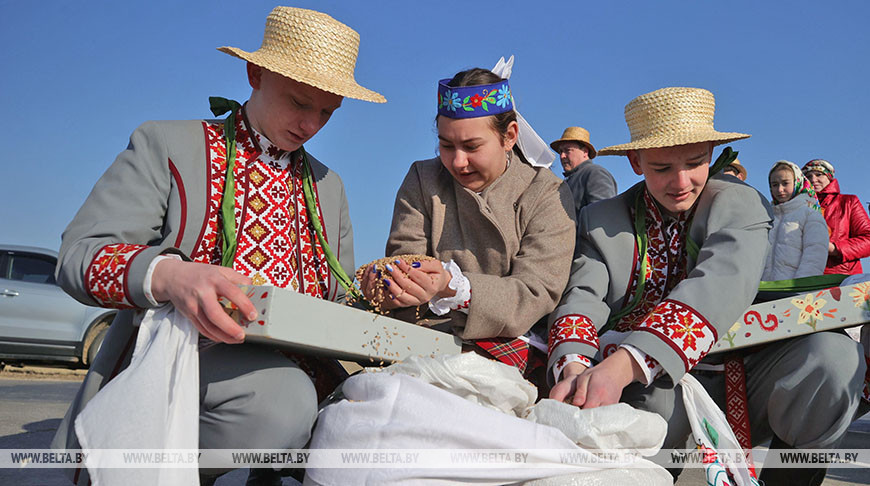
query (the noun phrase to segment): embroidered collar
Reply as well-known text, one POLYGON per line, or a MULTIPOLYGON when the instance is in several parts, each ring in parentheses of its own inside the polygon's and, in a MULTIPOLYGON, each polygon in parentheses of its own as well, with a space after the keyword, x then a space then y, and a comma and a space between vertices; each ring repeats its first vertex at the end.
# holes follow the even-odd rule
POLYGON ((689 215, 694 212, 695 205, 688 210, 681 212, 676 218, 668 215, 661 209, 660 205, 652 196, 646 188, 644 188, 643 195, 645 202, 647 217, 650 221, 654 221, 658 225, 662 226, 672 221, 675 221, 682 224, 687 220, 689 215))

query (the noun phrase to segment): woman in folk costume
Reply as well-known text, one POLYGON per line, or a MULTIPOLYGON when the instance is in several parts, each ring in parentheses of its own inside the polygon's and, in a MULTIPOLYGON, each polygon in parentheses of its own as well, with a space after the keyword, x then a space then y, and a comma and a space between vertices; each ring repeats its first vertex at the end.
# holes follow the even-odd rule
POLYGON ((769 184, 773 204, 774 220, 769 236, 770 248, 762 277, 763 281, 785 280, 811 276, 822 275, 827 261, 828 237, 827 227, 814 191, 798 166, 792 162, 781 160, 775 163, 769 173, 769 184))
MULTIPOLYGON (((551 318, 548 378, 557 381, 549 396, 587 409, 621 401, 662 415, 669 423, 664 447, 685 447, 690 431, 679 382, 690 370, 722 408, 726 402, 725 373, 746 388, 728 388, 729 421, 743 447, 774 437, 771 448, 794 447, 823 448, 835 446, 846 431, 856 407, 865 366, 858 345, 840 333, 822 332, 771 345, 742 358, 729 358, 723 366, 721 354, 704 359, 709 350, 753 301, 761 276, 772 215, 766 199, 753 188, 728 176, 708 176, 729 162, 729 148, 711 169, 713 146, 749 137, 745 134, 717 132, 713 126, 715 100, 711 92, 693 88, 664 88, 635 98, 624 108, 632 142, 602 149, 601 155, 627 155, 633 169, 645 179, 615 198, 585 208, 580 217, 576 252, 568 287, 551 318)), ((825 471, 770 469, 761 474, 773 484, 819 484, 825 471)))
POLYGON ((823 159, 815 159, 806 163, 802 170, 817 194, 829 231, 828 259, 825 274, 848 274, 853 275, 863 273, 860 259, 870 256, 870 218, 856 195, 841 194, 838 180, 834 176, 835 170, 831 163, 823 159))
MULTIPOLYGON (((543 359, 545 340, 529 331, 553 310, 567 281, 575 237, 572 196, 568 187, 547 168, 554 158, 543 141, 517 113, 506 73, 500 76, 486 69, 474 68, 439 82, 437 124, 440 156, 412 164, 397 194, 386 255, 423 254, 436 259, 410 264, 394 260, 383 280, 388 293, 382 308, 399 309, 427 305, 427 326, 440 324, 467 341, 477 351, 528 372, 529 356, 537 343, 543 359)), ((370 270, 363 281, 363 292, 372 297, 381 282, 370 270)), ((505 65, 500 61, 495 69, 503 74, 505 65)), ((540 337, 546 332, 541 321, 540 337)))

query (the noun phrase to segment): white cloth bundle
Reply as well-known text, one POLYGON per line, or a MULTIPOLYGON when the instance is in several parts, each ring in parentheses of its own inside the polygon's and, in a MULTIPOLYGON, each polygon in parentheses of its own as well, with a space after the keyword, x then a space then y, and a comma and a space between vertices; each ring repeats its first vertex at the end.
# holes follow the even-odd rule
POLYGON ((83 450, 89 454, 86 464, 93 485, 184 485, 199 484, 199 472, 196 466, 177 468, 106 468, 109 459, 100 452, 107 449, 198 449, 199 377, 197 342, 199 333, 190 321, 170 304, 146 311, 140 322, 136 343, 130 365, 100 390, 75 419, 76 434, 83 450))
MULTIPOLYGON (((530 453, 526 464, 535 463, 535 467, 522 466, 417 468, 407 464, 393 468, 328 469, 310 468, 306 471, 305 485, 395 484, 464 484, 468 483, 496 485, 550 478, 565 480, 567 474, 572 484, 601 484, 602 479, 620 477, 650 485, 671 485, 672 479, 665 470, 643 459, 632 461, 645 467, 626 470, 626 462, 598 462, 561 431, 553 427, 514 416, 515 412, 532 407, 536 395, 527 392, 529 386, 513 367, 469 353, 459 355, 424 358, 416 357, 378 372, 367 372, 349 378, 341 388, 347 399, 328 406, 321 412, 311 443, 311 449, 371 449, 410 450, 429 449, 452 450, 521 449, 530 453), (566 465, 551 454, 535 454, 534 449, 576 452, 578 460, 566 465)), ((586 411, 567 406, 572 418, 560 418, 565 411, 555 401, 531 415, 538 421, 552 423, 579 422, 575 430, 585 430, 584 439, 592 443, 588 436, 601 428, 592 422, 625 413, 648 416, 643 419, 628 418, 623 423, 635 425, 625 434, 643 449, 657 451, 664 437, 664 420, 653 414, 619 406, 619 410, 607 411, 608 407, 586 411), (651 422, 659 421, 658 426, 641 428, 651 422)), ((622 447, 616 433, 602 442, 615 447, 622 447)))

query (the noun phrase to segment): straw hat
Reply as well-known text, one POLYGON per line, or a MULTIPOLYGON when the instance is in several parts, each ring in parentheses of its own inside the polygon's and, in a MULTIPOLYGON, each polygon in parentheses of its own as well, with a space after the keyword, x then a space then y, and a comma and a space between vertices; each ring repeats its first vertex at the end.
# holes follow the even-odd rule
POLYGON ((730 165, 729 163, 729 167, 731 167, 743 176, 744 180, 748 175, 747 170, 740 162, 739 159, 735 159, 730 165))
POLYGON ((695 88, 672 87, 661 89, 639 96, 625 106, 625 118, 631 134, 631 142, 624 144, 607 147, 599 151, 599 155, 624 155, 630 150, 668 147, 710 141, 717 145, 751 137, 747 134, 730 132, 717 132, 713 126, 715 103, 713 94, 707 90, 695 88))
POLYGON ((590 135, 588 131, 581 127, 569 127, 564 130, 561 138, 551 143, 550 146, 553 150, 557 152, 559 151, 558 146, 561 142, 571 141, 579 143, 585 146, 588 151, 589 159, 594 158, 598 153, 590 141, 590 135))
POLYGON ((384 104, 387 100, 378 93, 362 87, 355 81, 354 72, 359 46, 359 33, 323 13, 306 9, 278 6, 267 17, 262 47, 251 53, 234 47, 219 47, 220 51, 253 63, 264 68, 292 79, 341 96, 384 104))

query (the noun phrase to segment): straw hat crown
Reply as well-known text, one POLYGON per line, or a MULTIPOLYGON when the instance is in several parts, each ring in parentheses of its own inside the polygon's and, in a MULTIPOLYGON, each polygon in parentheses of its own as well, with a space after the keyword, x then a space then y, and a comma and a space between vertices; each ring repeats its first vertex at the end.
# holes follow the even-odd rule
POLYGON ((717 132, 714 128, 715 99, 711 92, 703 89, 695 88, 672 87, 661 89, 639 96, 625 106, 625 118, 631 134, 631 142, 624 144, 607 147, 598 152, 602 155, 624 155, 630 150, 668 147, 710 141, 717 145, 751 137, 747 134, 732 132, 717 132))
POLYGON ((585 129, 581 127, 567 127, 564 131, 561 138, 552 142, 550 146, 553 150, 558 152, 558 147, 561 142, 571 141, 579 143, 587 148, 589 160, 593 158, 598 154, 596 150, 590 141, 590 133, 585 129))
POLYGON ((387 100, 378 93, 360 86, 353 77, 359 46, 359 33, 324 13, 306 9, 278 6, 267 17, 262 45, 257 51, 249 52, 233 47, 218 47, 220 51, 253 63, 274 72, 295 80, 341 96, 373 102, 383 103, 387 100))
POLYGON ((740 163, 739 159, 735 158, 734 160, 729 166, 733 168, 738 172, 742 174, 744 178, 748 177, 748 173, 746 168, 740 163))

